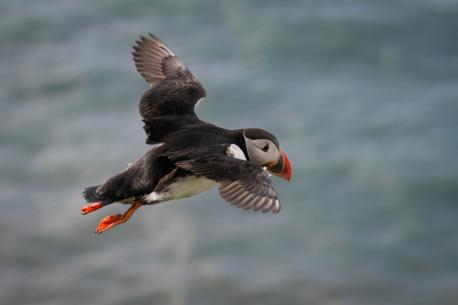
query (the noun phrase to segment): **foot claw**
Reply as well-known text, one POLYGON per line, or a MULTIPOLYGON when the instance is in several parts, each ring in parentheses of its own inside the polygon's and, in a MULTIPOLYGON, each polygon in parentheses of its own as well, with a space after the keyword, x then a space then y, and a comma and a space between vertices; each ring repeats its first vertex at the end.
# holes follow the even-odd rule
POLYGON ((103 207, 104 205, 103 206, 102 202, 94 202, 96 203, 91 203, 87 205, 82 208, 81 209, 81 214, 84 215, 85 215, 92 212, 97 210, 103 207))

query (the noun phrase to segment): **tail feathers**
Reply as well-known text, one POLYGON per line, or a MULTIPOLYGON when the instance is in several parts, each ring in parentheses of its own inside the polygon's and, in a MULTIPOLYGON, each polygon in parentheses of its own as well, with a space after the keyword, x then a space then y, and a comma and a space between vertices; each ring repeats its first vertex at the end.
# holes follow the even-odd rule
POLYGON ((96 191, 99 187, 101 185, 99 185, 95 186, 87 187, 83 192, 83 196, 87 202, 91 203, 100 201, 100 199, 97 194, 96 191))

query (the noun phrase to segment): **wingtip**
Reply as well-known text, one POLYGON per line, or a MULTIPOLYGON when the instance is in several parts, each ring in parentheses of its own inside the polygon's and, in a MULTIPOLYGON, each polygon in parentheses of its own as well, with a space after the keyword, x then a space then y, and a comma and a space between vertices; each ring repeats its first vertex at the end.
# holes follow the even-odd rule
POLYGON ((281 206, 279 203, 277 207, 277 205, 272 209, 272 213, 274 214, 278 214, 281 210, 281 206))

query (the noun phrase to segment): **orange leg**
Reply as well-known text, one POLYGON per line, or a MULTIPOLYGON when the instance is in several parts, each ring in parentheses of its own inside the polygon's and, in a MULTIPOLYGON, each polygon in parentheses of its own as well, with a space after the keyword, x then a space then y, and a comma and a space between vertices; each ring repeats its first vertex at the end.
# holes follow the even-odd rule
POLYGON ((92 212, 97 210, 103 207, 104 205, 103 206, 102 202, 94 202, 96 203, 91 203, 87 205, 82 208, 81 209, 81 214, 84 215, 85 215, 92 212))
POLYGON ((130 218, 134 213, 141 205, 140 203, 134 203, 125 213, 121 215, 122 214, 111 215, 106 217, 102 219, 97 228, 95 232, 99 234, 113 227, 123 223, 130 219, 130 218))

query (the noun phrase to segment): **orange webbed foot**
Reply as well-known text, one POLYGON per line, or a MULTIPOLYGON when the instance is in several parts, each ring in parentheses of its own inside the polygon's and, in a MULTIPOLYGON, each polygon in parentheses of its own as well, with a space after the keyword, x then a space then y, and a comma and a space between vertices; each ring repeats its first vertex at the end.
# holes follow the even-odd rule
POLYGON ((106 217, 101 220, 95 232, 96 233, 100 234, 109 229, 126 221, 126 220, 123 219, 123 215, 119 214, 115 214, 117 215, 111 215, 106 217))
POLYGON ((138 203, 134 203, 125 213, 121 215, 122 214, 111 215, 106 217, 101 220, 95 232, 95 233, 100 234, 107 230, 125 222, 130 219, 130 218, 136 210, 137 209, 142 205, 138 203))
POLYGON ((103 207, 104 206, 102 202, 94 202, 96 203, 91 203, 87 205, 82 208, 81 209, 81 213, 82 215, 86 215, 87 214, 95 211, 103 207))

